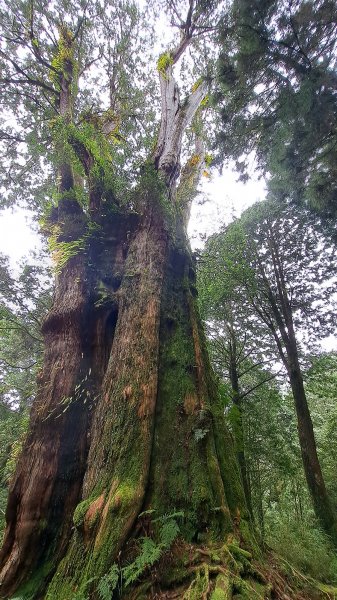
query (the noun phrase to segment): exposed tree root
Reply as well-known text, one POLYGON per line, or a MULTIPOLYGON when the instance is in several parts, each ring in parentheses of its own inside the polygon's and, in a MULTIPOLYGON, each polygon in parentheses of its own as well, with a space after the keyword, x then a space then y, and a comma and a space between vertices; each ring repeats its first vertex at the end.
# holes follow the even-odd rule
POLYGON ((305 576, 288 565, 286 570, 282 561, 269 552, 257 561, 253 559, 252 554, 240 546, 238 541, 231 538, 225 545, 216 544, 206 547, 182 544, 177 542, 169 553, 149 572, 144 575, 143 581, 131 590, 126 590, 122 596, 123 600, 315 600, 337 600, 336 588, 321 585, 305 576))

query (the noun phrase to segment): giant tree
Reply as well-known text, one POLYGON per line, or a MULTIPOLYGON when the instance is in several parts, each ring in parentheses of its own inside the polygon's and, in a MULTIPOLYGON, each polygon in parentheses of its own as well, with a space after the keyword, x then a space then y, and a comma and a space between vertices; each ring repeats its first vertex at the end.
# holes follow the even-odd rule
POLYGON ((333 303, 334 248, 331 240, 320 233, 319 223, 305 212, 291 207, 281 207, 271 200, 254 206, 222 233, 210 240, 208 249, 213 258, 214 267, 228 287, 228 279, 232 280, 236 295, 241 295, 260 321, 268 328, 275 354, 283 364, 288 376, 293 396, 297 416, 298 430, 304 471, 316 514, 326 531, 336 540, 336 517, 328 496, 317 453, 313 427, 304 387, 302 371, 306 353, 313 349, 317 340, 335 330, 333 303))
POLYGON ((7 598, 16 592, 29 597, 66 599, 111 594, 122 572, 127 583, 134 581, 174 541, 179 527, 174 517, 180 518, 181 544, 176 547, 183 573, 174 571, 174 562, 147 581, 148 597, 153 597, 155 586, 175 586, 175 579, 194 597, 208 597, 215 587, 229 594, 232 584, 221 567, 203 564, 207 552, 191 555, 187 543, 206 546, 245 524, 246 512, 239 473, 209 366, 195 299, 195 270, 185 230, 190 205, 204 161, 201 127, 202 111, 207 102, 207 84, 200 78, 203 59, 201 39, 215 28, 219 17, 217 2, 167 2, 178 34, 173 45, 159 56, 156 75, 160 85, 160 104, 156 106, 155 81, 148 68, 151 58, 144 45, 147 36, 137 8, 131 1, 46 3, 29 1, 2 2, 1 97, 5 109, 1 137, 8 148, 1 168, 7 185, 3 198, 9 203, 12 198, 31 203, 40 213, 44 210, 43 224, 55 262, 55 289, 52 307, 42 325, 44 356, 27 439, 11 486, 6 514, 7 524, 1 555, 1 596, 7 598), (194 82, 181 99, 174 72, 187 47, 201 50, 194 68, 194 82), (188 128, 197 148, 180 170, 183 136, 188 128), (125 571, 130 560, 134 570, 125 571), (143 553, 135 559, 139 546, 143 553))

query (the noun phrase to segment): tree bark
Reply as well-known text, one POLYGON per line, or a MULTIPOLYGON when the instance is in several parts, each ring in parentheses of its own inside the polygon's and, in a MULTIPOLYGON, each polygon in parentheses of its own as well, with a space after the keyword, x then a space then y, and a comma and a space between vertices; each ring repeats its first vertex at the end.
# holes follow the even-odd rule
MULTIPOLYGON (((53 306, 43 325, 44 345, 45 349, 43 369, 38 378, 38 393, 32 408, 30 428, 10 491, 6 515, 7 525, 1 555, 1 594, 11 594, 43 558, 44 567, 38 575, 44 580, 50 568, 49 562, 52 558, 54 565, 64 552, 72 525, 72 512, 81 491, 89 444, 89 434, 91 418, 105 371, 114 333, 116 317, 116 307, 113 297, 97 308, 97 274, 88 265, 98 253, 104 256, 95 241, 87 255, 80 253, 70 258, 63 270, 56 278, 53 306)), ((111 271, 118 271, 122 262, 127 230, 120 220, 106 229, 114 241, 110 244, 111 271), (118 239, 111 236, 118 233, 118 239)), ((72 237, 82 229, 80 208, 73 202, 60 202, 59 210, 65 229, 66 215, 71 223, 72 237)), ((101 264, 95 264, 99 276, 108 276, 100 259, 101 264)))
POLYGON ((114 216, 111 224, 106 224, 102 246, 94 238, 89 251, 71 258, 57 280, 53 307, 44 324, 45 361, 33 410, 30 430, 11 490, 7 513, 7 529, 1 557, 2 573, 1 596, 6 598, 19 588, 20 593, 33 592, 33 597, 69 599, 89 581, 106 573, 139 527, 139 513, 149 509, 161 514, 180 510, 184 512, 183 534, 195 540, 222 539, 225 533, 233 530, 233 520, 245 517, 245 508, 239 475, 229 437, 224 427, 195 302, 194 268, 185 234, 175 217, 168 217, 155 173, 155 183, 138 192, 146 197, 143 215, 140 219, 114 216), (103 303, 98 302, 97 288, 103 284, 107 296, 103 303), (42 592, 51 578, 49 592, 42 592))
POLYGON ((337 530, 334 513, 328 496, 317 452, 313 426, 304 388, 303 380, 295 349, 295 347, 289 359, 289 377, 296 410, 299 439, 302 459, 305 475, 309 491, 311 495, 314 507, 315 513, 325 530, 331 537, 335 544, 337 543, 337 530))
POLYGON ((247 505, 250 514, 253 519, 253 513, 250 484, 248 477, 245 450, 245 436, 243 418, 242 401, 240 392, 239 377, 237 366, 236 342, 234 333, 230 342, 229 355, 229 377, 231 382, 233 403, 237 410, 234 419, 233 425, 235 448, 240 469, 244 492, 247 505))

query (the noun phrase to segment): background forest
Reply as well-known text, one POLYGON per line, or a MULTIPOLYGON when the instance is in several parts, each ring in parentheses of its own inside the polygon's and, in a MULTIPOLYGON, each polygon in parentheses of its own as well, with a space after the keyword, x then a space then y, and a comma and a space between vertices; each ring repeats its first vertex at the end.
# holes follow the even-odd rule
MULTIPOLYGON (((248 165, 253 159, 256 171, 267 180, 266 200, 252 206, 230 224, 222 225, 194 255, 198 279, 194 291, 204 325, 211 362, 219 385, 221 404, 237 455, 246 502, 260 544, 277 552, 286 570, 303 579, 320 580, 320 589, 332 594, 337 588, 337 470, 337 352, 324 350, 328 338, 336 348, 336 321, 337 107, 336 2, 329 0, 234 0, 230 3, 207 1, 181 3, 170 0, 159 5, 180 32, 188 27, 181 19, 181 4, 208 17, 195 24, 197 66, 186 59, 181 73, 196 83, 191 95, 205 85, 203 115, 197 111, 182 148, 183 155, 194 152, 181 171, 179 180, 192 182, 195 165, 207 177, 227 162, 234 163, 240 180, 248 180, 248 165), (210 36, 204 43, 200 32, 210 36)), ((4 145, 2 169, 2 207, 22 202, 22 185, 30 187, 28 203, 58 263, 51 268, 44 252, 28 261, 14 274, 5 255, 0 260, 0 528, 4 529, 8 488, 27 434, 30 412, 43 359, 41 326, 52 304, 54 281, 69 260, 66 247, 61 248, 49 221, 58 192, 50 179, 64 167, 59 155, 53 158, 51 148, 64 142, 65 133, 57 119, 49 114, 55 81, 43 81, 44 55, 33 30, 34 10, 39 16, 38 2, 19 3, 22 11, 31 10, 31 28, 21 40, 21 22, 12 36, 7 2, 1 2, 2 37, 0 82, 8 88, 1 98, 5 114, 0 132, 0 141, 4 145), (21 69, 29 48, 34 60, 35 78, 21 69), (56 168, 44 170, 45 180, 39 181, 39 169, 49 161, 56 168), (13 115, 21 112, 19 125, 13 125, 13 115)), ((105 142, 93 140, 81 167, 89 178, 89 190, 94 204, 96 166, 114 197, 129 184, 130 200, 135 180, 153 143, 158 102, 146 64, 155 34, 143 24, 157 3, 148 3, 144 14, 131 2, 116 2, 109 22, 101 21, 100 35, 109 37, 115 21, 119 23, 118 44, 93 51, 94 37, 83 38, 81 61, 86 85, 79 102, 76 126, 83 136, 67 140, 69 155, 85 154, 84 132, 91 134, 101 117, 104 127, 111 128, 118 177, 114 179, 102 163, 111 156, 105 142), (92 65, 103 58, 110 85, 104 90, 98 73, 90 71, 92 65), (111 105, 103 114, 97 112, 97 97, 88 93, 89 88, 110 98, 111 105), (124 31, 120 12, 127 15, 135 53, 129 53, 130 39, 124 31), (146 92, 152 94, 153 106, 145 106, 146 92), (114 70, 115 53, 121 57, 119 71, 114 70), (140 86, 130 88, 131 72, 140 86), (139 126, 141 111, 147 116, 139 126)), ((157 68, 165 84, 166 70, 172 67, 169 53, 163 53, 157 68)), ((207 422, 194 430, 195 440, 202 441, 209 433, 207 422)), ((75 9, 62 2, 64 22, 75 9)), ((58 72, 59 65, 51 61, 50 71, 58 72)), ((104 289, 99 300, 104 305, 104 289)))

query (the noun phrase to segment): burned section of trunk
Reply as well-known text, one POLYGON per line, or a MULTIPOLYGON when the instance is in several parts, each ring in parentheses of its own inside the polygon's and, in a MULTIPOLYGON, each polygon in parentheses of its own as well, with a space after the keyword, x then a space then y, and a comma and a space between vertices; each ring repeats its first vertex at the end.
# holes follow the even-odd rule
MULTIPOLYGON (((35 592, 46 584, 68 544, 73 512, 81 493, 89 446, 91 417, 100 392, 102 382, 107 366, 116 326, 118 311, 117 291, 121 280, 129 234, 134 224, 132 219, 119 217, 112 223, 104 223, 101 241, 87 239, 87 248, 70 257, 57 277, 53 306, 43 325, 45 348, 43 372, 39 375, 37 396, 32 409, 30 429, 10 492, 6 517, 7 525, 1 556, 1 597, 7 598, 32 571, 36 574, 33 587, 22 588, 22 593, 35 592), (95 269, 89 265, 95 261, 95 269)), ((58 214, 63 221, 63 231, 58 252, 67 250, 85 228, 78 204, 68 199, 60 202, 58 214)))
POLYGON ((39 379, 39 389, 32 411, 30 429, 10 492, 6 516, 7 526, 1 555, 2 579, 1 594, 9 594, 11 589, 15 589, 37 563, 42 555, 52 555, 56 548, 55 537, 62 544, 62 530, 67 531, 69 527, 69 510, 79 494, 85 464, 86 446, 87 411, 83 404, 88 399, 82 398, 80 403, 75 397, 75 388, 80 386, 85 375, 83 371, 83 336, 88 315, 88 305, 83 263, 83 257, 73 257, 58 279, 55 294, 54 305, 43 326, 45 345, 44 367, 39 379))

